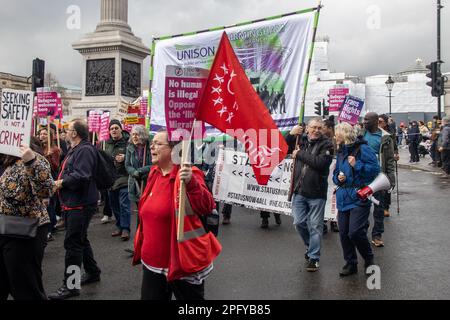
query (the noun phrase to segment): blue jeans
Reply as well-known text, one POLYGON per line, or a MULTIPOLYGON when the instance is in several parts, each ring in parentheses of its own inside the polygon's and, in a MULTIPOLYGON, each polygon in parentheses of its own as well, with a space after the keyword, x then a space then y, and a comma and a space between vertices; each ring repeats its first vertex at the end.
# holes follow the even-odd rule
POLYGON ((366 262, 373 260, 373 252, 367 236, 367 231, 369 223, 370 206, 367 207, 357 207, 348 211, 338 212, 338 224, 341 243, 343 251, 343 255, 346 263, 356 265, 358 262, 356 251, 357 249, 366 262))
POLYGON ((294 219, 294 224, 296 229, 299 233, 304 243, 308 248, 307 254, 310 259, 319 260, 320 256, 321 243, 323 232, 324 213, 326 201, 325 199, 312 199, 304 197, 298 194, 294 194, 292 205, 292 211, 294 219))
POLYGON ((111 208, 116 220, 116 224, 117 228, 121 231, 126 230, 130 232, 131 214, 131 208, 130 201, 128 197, 128 187, 126 186, 119 189, 113 191, 109 191, 109 196, 110 204, 111 208))

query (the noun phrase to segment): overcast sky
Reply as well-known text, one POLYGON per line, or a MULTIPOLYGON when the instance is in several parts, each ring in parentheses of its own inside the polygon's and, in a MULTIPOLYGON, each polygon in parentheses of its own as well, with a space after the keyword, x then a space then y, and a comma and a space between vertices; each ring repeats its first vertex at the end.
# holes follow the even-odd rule
MULTIPOLYGON (((395 73, 403 71, 413 65, 416 58, 420 57, 427 63, 436 59, 436 0, 324 0, 318 34, 330 36, 329 56, 331 70, 361 76, 395 73)), ((100 0, 0 0, 0 71, 26 76, 31 75, 32 60, 36 57, 46 60, 46 72, 52 72, 62 84, 81 86, 81 55, 72 49, 71 44, 87 33, 93 32, 100 19, 100 0), (70 15, 65 12, 70 5, 77 5, 81 10, 81 25, 79 30, 70 30, 65 26, 70 15)), ((129 0, 129 23, 135 35, 143 39, 145 45, 150 46, 152 36, 159 36, 182 33, 242 22, 295 11, 317 5, 318 1, 306 0, 129 0)), ((442 69, 450 71, 450 0, 441 0, 446 7, 442 11, 442 60, 448 62, 442 69)), ((145 79, 148 79, 149 57, 145 62, 145 79)))

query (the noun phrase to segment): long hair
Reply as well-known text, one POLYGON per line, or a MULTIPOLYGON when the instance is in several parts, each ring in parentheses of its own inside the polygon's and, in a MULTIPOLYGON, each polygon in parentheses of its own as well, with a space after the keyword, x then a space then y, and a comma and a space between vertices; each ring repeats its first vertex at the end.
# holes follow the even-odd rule
POLYGON ((149 135, 144 125, 137 125, 132 128, 129 141, 130 145, 132 142, 132 137, 133 133, 137 133, 139 141, 138 143, 142 145, 146 145, 146 144, 149 140, 149 135))

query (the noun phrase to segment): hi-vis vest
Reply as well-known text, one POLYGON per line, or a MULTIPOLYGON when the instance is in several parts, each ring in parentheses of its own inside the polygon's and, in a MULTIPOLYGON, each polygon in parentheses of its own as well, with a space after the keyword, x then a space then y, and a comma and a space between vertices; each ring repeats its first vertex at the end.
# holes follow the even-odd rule
MULTIPOLYGON (((171 227, 171 238, 169 272, 167 277, 168 281, 175 280, 187 275, 201 271, 210 266, 214 259, 220 254, 222 247, 214 235, 210 232, 206 233, 198 214, 202 214, 203 212, 196 212, 195 209, 200 210, 206 209, 204 203, 214 203, 212 196, 206 186, 203 178, 203 174, 198 168, 192 167, 193 173, 192 179, 196 182, 196 190, 190 194, 187 191, 186 198, 186 206, 184 220, 184 239, 180 242, 177 241, 177 231, 179 215, 178 212, 178 202, 180 186, 180 182, 177 169, 174 185, 174 196, 172 200, 174 216, 171 227)), ((145 228, 140 224, 135 236, 135 254, 133 258, 133 265, 139 264, 141 259, 141 251, 145 228)), ((147 196, 153 190, 156 174, 154 171, 159 170, 154 167, 149 176, 147 185, 140 203, 140 207, 145 201, 147 196)), ((210 212, 204 212, 206 214, 210 212)))

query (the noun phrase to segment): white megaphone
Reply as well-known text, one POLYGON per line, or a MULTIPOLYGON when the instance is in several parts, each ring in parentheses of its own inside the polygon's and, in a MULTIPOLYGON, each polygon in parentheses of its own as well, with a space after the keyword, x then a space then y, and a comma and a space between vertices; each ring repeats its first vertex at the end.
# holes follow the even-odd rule
POLYGON ((373 194, 379 191, 386 190, 388 190, 392 187, 388 178, 384 173, 380 173, 377 177, 372 183, 365 187, 357 191, 357 195, 359 199, 364 200, 370 199, 373 202, 378 205, 379 203, 380 202, 372 198, 373 194))

